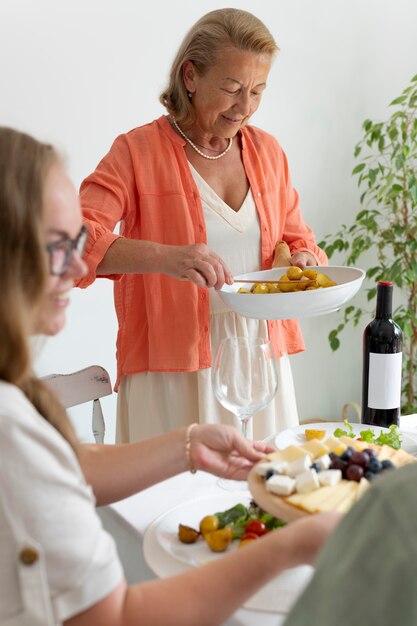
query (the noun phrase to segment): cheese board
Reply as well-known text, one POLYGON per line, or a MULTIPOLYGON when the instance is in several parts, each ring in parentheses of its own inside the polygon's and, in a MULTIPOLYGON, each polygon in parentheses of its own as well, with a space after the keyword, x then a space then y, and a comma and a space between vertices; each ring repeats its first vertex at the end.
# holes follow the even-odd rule
POLYGON ((313 440, 301 446, 291 445, 284 449, 271 453, 252 468, 248 478, 248 486, 255 502, 267 512, 288 522, 319 512, 332 511, 345 513, 358 501, 371 485, 374 479, 379 480, 378 473, 389 471, 411 462, 417 462, 416 458, 402 449, 396 450, 386 445, 369 444, 355 440, 346 443, 333 436, 324 442, 313 440))

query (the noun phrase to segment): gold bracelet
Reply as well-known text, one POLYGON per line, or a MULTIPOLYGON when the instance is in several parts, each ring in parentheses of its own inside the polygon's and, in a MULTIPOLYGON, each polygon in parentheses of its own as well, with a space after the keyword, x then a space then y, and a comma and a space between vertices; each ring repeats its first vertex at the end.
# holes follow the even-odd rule
POLYGON ((192 423, 187 427, 185 441, 185 453, 188 469, 194 475, 197 471, 192 462, 191 457, 191 432, 194 427, 198 425, 197 423, 192 423))

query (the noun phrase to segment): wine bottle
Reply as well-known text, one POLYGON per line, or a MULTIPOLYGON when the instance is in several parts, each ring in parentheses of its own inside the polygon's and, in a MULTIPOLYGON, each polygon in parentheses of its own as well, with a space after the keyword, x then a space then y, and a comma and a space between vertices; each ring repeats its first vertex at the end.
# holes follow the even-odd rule
POLYGON ((393 283, 381 281, 377 286, 377 302, 375 319, 366 326, 363 336, 363 366, 362 389, 362 423, 370 424, 375 426, 388 427, 392 424, 399 425, 401 398, 402 344, 402 332, 399 326, 392 318, 392 305, 393 283))

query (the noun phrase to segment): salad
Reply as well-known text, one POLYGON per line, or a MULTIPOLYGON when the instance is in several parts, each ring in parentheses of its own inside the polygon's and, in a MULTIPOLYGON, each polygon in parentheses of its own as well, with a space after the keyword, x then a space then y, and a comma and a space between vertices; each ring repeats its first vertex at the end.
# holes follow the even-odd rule
POLYGON ((264 511, 252 500, 248 506, 239 503, 227 510, 206 516, 200 521, 199 531, 183 524, 179 524, 178 536, 181 543, 194 543, 201 537, 205 540, 209 548, 215 552, 223 552, 235 540, 239 540, 239 545, 243 545, 260 537, 269 532, 285 525, 286 523, 264 511))
MULTIPOLYGON (((359 439, 365 442, 380 445, 387 445, 397 450, 401 448, 401 436, 400 429, 395 425, 391 425, 388 430, 388 432, 380 431, 379 436, 370 428, 360 431, 360 435, 359 439)), ((344 420, 345 429, 341 428, 336 428, 333 434, 336 437, 346 436, 355 439, 356 437, 352 426, 348 420, 344 420)))

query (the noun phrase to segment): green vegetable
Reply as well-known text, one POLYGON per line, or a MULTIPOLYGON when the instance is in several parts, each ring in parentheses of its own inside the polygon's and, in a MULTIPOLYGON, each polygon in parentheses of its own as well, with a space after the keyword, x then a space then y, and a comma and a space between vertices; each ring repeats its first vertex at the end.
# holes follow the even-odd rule
MULTIPOLYGON (((368 429, 360 431, 360 437, 364 442, 382 445, 387 445, 395 449, 401 449, 401 433, 397 425, 391 425, 388 432, 381 431, 378 437, 372 429, 368 429)), ((335 429, 334 434, 335 437, 347 436, 353 439, 355 435, 353 431, 353 426, 346 420, 343 421, 347 429, 347 431, 340 428, 335 429)))
POLYGON ((334 434, 335 437, 347 436, 353 439, 355 436, 352 425, 349 423, 347 419, 345 419, 343 423, 345 423, 344 424, 348 430, 344 430, 340 428, 335 429, 334 434))
POLYGON ((401 449, 401 434, 399 428, 395 425, 390 425, 388 433, 381 431, 380 435, 376 438, 375 443, 382 445, 388 445, 395 449, 401 449))
POLYGON ((380 445, 387 445, 395 449, 401 449, 401 434, 399 428, 395 425, 391 425, 389 428, 389 432, 380 431, 379 436, 376 436, 373 430, 369 429, 360 432, 360 436, 363 441, 380 445))
POLYGON ((214 513, 218 518, 220 522, 220 527, 222 528, 228 525, 234 524, 239 520, 248 518, 248 512, 246 508, 243 504, 238 504, 233 507, 223 512, 214 513))
POLYGON ((367 430, 360 431, 360 436, 363 441, 370 443, 374 443, 375 441, 375 433, 371 429, 367 429, 367 430))
POLYGON ((261 520, 270 531, 285 525, 284 521, 276 518, 264 511, 252 500, 247 508, 241 503, 225 511, 214 514, 218 517, 220 524, 220 528, 227 526, 231 528, 233 535, 233 539, 238 539, 244 535, 246 527, 250 520, 257 519, 261 520))

